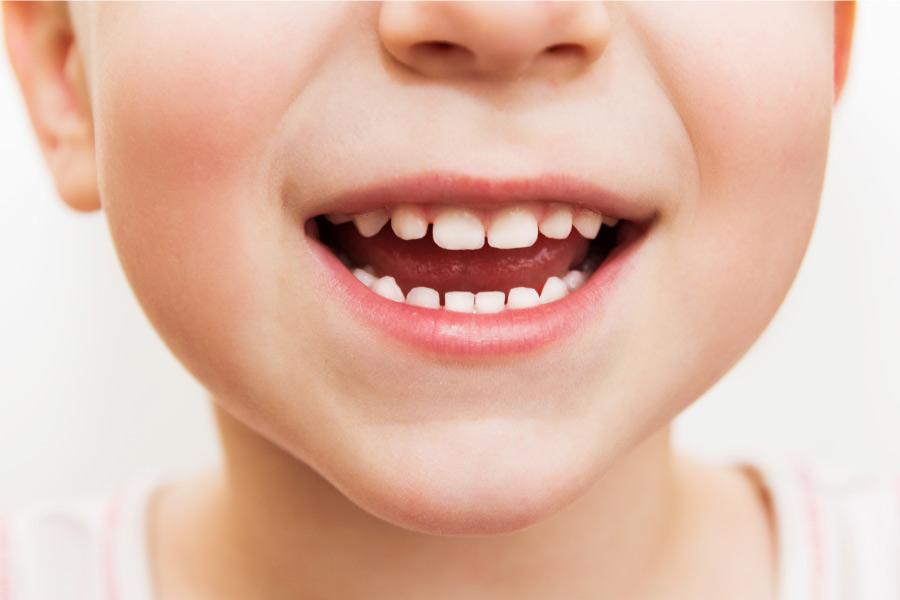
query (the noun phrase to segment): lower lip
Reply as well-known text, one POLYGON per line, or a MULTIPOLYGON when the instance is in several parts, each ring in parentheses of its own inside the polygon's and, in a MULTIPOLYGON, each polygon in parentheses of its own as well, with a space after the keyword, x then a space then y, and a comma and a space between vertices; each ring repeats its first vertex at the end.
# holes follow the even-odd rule
POLYGON ((411 306, 383 298, 367 288, 347 269, 327 247, 314 238, 307 238, 314 255, 323 267, 326 286, 332 290, 347 310, 359 321, 419 350, 450 356, 487 356, 521 354, 543 348, 574 334, 586 323, 602 317, 611 298, 627 275, 646 236, 646 232, 638 238, 615 248, 583 286, 562 299, 549 304, 525 309, 506 310, 493 314, 471 314, 411 306))

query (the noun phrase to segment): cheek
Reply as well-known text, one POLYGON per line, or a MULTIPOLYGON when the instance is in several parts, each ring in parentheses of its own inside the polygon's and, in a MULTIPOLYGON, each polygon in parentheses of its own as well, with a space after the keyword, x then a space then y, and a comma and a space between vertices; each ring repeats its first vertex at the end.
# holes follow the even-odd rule
POLYGON ((101 8, 98 13, 99 29, 96 98, 98 124, 97 146, 101 193, 112 233, 124 269, 143 308, 174 352, 204 381, 222 380, 221 374, 202 375, 197 369, 236 369, 238 348, 248 354, 247 340, 256 340, 261 353, 266 335, 263 318, 272 287, 261 283, 277 280, 280 263, 276 252, 287 232, 280 220, 280 194, 270 172, 276 162, 268 145, 283 113, 297 94, 307 63, 295 59, 285 68, 284 56, 316 58, 295 40, 315 41, 293 26, 289 45, 286 31, 268 21, 284 22, 279 13, 240 5, 209 10, 199 5, 175 5, 101 8), (215 354, 219 360, 203 361, 202 356, 215 354))
POLYGON ((660 81, 679 116, 695 157, 694 189, 688 198, 674 198, 660 224, 655 271, 649 277, 645 298, 668 298, 667 303, 646 304, 645 311, 656 316, 646 338, 669 336, 680 350, 672 369, 693 371, 699 376, 681 383, 692 388, 683 397, 695 397, 732 365, 756 339, 776 311, 795 276, 812 231, 824 176, 832 104, 831 7, 812 4, 705 4, 636 6, 631 16, 660 81))

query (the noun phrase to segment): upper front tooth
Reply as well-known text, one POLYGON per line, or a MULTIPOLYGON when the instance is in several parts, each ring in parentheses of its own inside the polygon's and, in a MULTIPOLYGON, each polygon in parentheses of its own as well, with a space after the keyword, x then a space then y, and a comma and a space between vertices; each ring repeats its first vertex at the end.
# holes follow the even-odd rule
POLYGON ((428 226, 424 211, 420 207, 409 205, 403 205, 394 209, 391 216, 391 226, 395 234, 400 238, 405 240, 420 239, 426 235, 428 226))
POLYGON ((566 239, 570 234, 573 220, 571 207, 563 204, 555 204, 548 209, 546 214, 539 224, 540 232, 545 236, 552 239, 566 239))
POLYGON ((602 216, 592 211, 587 210, 583 210, 574 215, 573 220, 573 225, 584 238, 592 239, 596 237, 599 231, 602 221, 602 216))
POLYGON ((384 210, 379 209, 374 211, 358 214, 353 217, 353 221, 362 236, 367 237, 371 237, 378 233, 390 218, 384 210))
POLYGON ((433 240, 439 247, 450 250, 471 250, 481 248, 484 244, 484 228, 480 218, 472 212, 461 208, 446 208, 439 211, 433 222, 433 240))
POLYGON ((487 234, 488 244, 493 248, 505 249, 529 247, 535 243, 538 235, 538 225, 535 217, 531 210, 519 207, 509 207, 498 212, 494 217, 487 234))

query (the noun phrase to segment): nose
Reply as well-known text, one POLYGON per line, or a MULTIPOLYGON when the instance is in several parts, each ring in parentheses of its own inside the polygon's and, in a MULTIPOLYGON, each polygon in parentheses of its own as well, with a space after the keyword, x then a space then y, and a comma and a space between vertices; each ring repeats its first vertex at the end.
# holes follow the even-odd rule
POLYGON ((515 77, 527 74, 551 76, 575 75, 594 63, 602 54, 609 40, 610 24, 606 8, 598 2, 421 2, 389 1, 382 4, 379 16, 379 36, 386 50, 396 61, 425 76, 515 77))

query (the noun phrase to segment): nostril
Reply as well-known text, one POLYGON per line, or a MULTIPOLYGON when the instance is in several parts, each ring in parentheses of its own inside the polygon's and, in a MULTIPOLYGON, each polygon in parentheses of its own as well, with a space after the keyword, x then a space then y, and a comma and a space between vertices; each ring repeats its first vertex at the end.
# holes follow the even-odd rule
POLYGON ((464 46, 447 41, 435 40, 415 43, 410 48, 410 52, 417 57, 427 59, 438 59, 474 60, 474 53, 464 46))
POLYGON ((564 58, 583 58, 586 54, 584 47, 578 44, 568 43, 561 43, 552 45, 546 47, 543 52, 549 55, 564 58))

